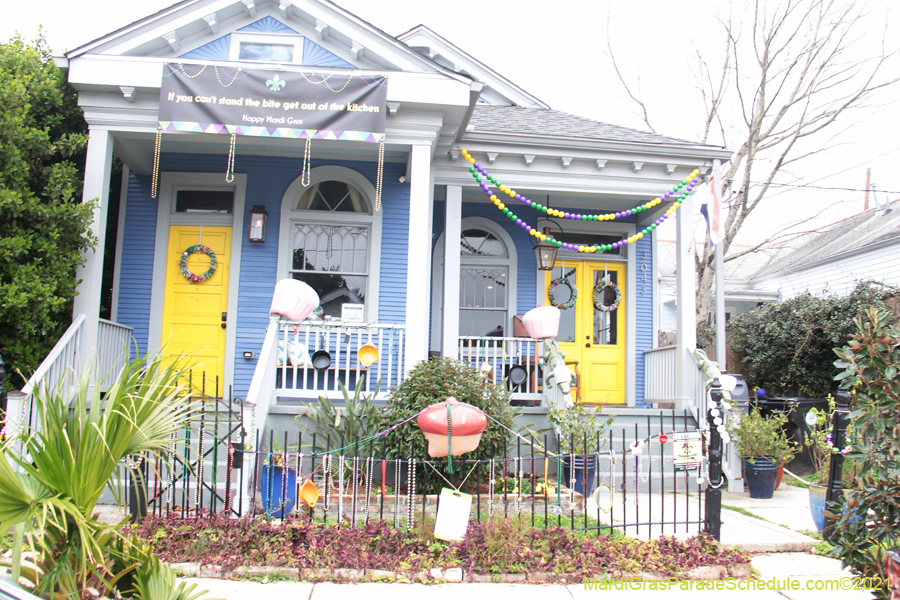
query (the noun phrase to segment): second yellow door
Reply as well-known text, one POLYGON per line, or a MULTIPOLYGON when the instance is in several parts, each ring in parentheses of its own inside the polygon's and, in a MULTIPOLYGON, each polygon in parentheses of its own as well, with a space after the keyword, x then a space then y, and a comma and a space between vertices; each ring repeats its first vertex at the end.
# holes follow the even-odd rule
POLYGON ((554 280, 565 278, 566 282, 561 282, 554 287, 554 299, 560 303, 570 301, 571 307, 561 307, 560 331, 557 340, 571 370, 576 371, 580 378, 572 399, 591 404, 625 404, 625 314, 626 306, 625 267, 618 263, 579 261, 568 261, 564 264, 559 261, 553 271, 547 273, 546 284, 548 288, 554 280), (619 294, 618 305, 614 310, 601 310, 595 306, 593 290, 598 286, 598 305, 609 306, 615 304, 617 289, 619 294), (577 290, 576 299, 571 303, 572 289, 577 290), (601 285, 605 279, 614 285, 601 285))
MULTIPOLYGON (((166 258, 166 284, 161 336, 165 354, 170 357, 185 356, 185 365, 192 368, 193 387, 197 392, 205 391, 205 395, 223 397, 225 350, 226 339, 230 248, 232 227, 207 227, 193 226, 171 226, 169 232, 169 240, 166 258), (179 263, 184 252, 189 248, 199 244, 206 246, 214 253, 217 265, 209 279, 194 283, 184 276, 179 263)), ((202 275, 209 270, 211 260, 206 253, 196 252, 189 256, 187 266, 189 273, 202 275)))

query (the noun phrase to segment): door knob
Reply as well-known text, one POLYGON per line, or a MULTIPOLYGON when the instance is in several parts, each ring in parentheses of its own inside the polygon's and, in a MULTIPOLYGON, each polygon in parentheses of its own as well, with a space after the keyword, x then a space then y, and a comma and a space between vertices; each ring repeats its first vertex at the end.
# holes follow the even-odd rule
POLYGON ((586 348, 590 348, 591 347, 591 343, 586 343, 585 346, 586 348))
POLYGON ((222 322, 220 326, 221 326, 222 329, 226 329, 227 325, 225 322, 222 322))

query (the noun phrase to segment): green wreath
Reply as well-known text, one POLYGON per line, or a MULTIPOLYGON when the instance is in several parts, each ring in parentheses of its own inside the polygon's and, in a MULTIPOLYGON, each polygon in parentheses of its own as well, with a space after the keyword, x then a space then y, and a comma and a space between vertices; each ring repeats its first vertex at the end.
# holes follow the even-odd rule
POLYGON ((592 294, 592 299, 595 309, 605 312, 611 312, 617 309, 621 301, 621 291, 615 283, 610 280, 603 279, 594 288, 592 294), (608 305, 604 304, 603 299, 606 288, 612 289, 615 293, 615 299, 613 303, 608 305))
POLYGON ((577 298, 578 292, 576 285, 570 282, 566 277, 563 277, 552 280, 548 289, 548 295, 550 303, 553 306, 565 310, 574 307, 577 298), (556 300, 554 293, 555 288, 560 284, 567 286, 570 290, 571 294, 569 299, 565 302, 560 302, 556 300))
POLYGON ((184 251, 179 262, 181 274, 187 279, 193 283, 199 283, 208 280, 213 274, 217 267, 217 260, 213 250, 206 246, 198 244, 190 247, 184 251), (200 252, 208 255, 210 259, 210 265, 208 270, 201 275, 193 273, 187 268, 188 257, 195 252, 200 252))

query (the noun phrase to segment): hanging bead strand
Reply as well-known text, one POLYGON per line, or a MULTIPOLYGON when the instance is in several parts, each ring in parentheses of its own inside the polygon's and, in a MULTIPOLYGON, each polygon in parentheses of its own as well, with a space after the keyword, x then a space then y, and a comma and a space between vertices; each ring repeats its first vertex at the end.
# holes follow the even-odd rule
POLYGON ((415 459, 411 457, 408 461, 408 474, 407 507, 407 531, 411 530, 415 525, 414 511, 415 484, 415 459))
POLYGON ((376 191, 374 205, 375 212, 381 211, 381 206, 383 183, 384 156, 385 144, 383 140, 379 143, 378 156, 378 160, 376 180, 376 191))
POLYGON ((308 187, 310 183, 310 170, 311 148, 311 138, 307 136, 306 140, 302 165, 301 178, 301 183, 304 187, 308 187))
POLYGON ((234 180, 234 166, 235 156, 236 134, 232 133, 230 139, 230 143, 228 159, 227 163, 225 179, 227 183, 232 183, 234 180))
POLYGON ((158 192, 158 185, 160 160, 162 128, 158 126, 156 132, 154 148, 152 177, 151 184, 151 198, 157 198, 158 192))

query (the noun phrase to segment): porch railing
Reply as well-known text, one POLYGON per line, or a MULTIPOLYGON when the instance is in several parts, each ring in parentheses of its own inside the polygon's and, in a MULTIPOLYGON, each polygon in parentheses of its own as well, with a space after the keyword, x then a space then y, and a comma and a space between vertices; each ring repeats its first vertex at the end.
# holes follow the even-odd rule
POLYGON ((676 346, 667 346, 645 351, 645 400, 652 403, 665 402, 672 402, 676 396, 675 386, 676 362, 676 346))
POLYGON ((55 390, 73 386, 77 383, 77 366, 78 354, 81 338, 81 330, 86 317, 82 314, 77 316, 69 327, 22 389, 28 401, 37 389, 55 390))
POLYGON ((128 358, 132 336, 133 328, 103 319, 99 319, 99 329, 98 333, 96 373, 101 380, 101 391, 106 392, 119 373, 125 365, 128 358))
MULTIPOLYGON (((677 346, 666 346, 650 350, 644 351, 645 361, 645 400, 652 403, 673 402, 677 400, 676 391, 677 346)), ((688 393, 687 406, 698 421, 702 415, 706 414, 707 390, 706 379, 698 368, 687 369, 686 375, 688 393)))
POLYGON ((274 352, 275 395, 279 397, 294 398, 314 398, 325 396, 334 399, 343 399, 340 383, 352 392, 360 381, 363 393, 384 394, 403 380, 406 334, 405 325, 359 324, 361 325, 294 323, 278 320, 276 346, 274 352), (377 353, 377 360, 368 367, 359 358, 359 348, 373 345, 377 353), (319 368, 319 359, 328 366, 319 368))
POLYGON ((458 343, 458 359, 469 363, 475 368, 481 369, 486 373, 490 373, 493 383, 498 384, 508 377, 512 368, 518 366, 524 368, 525 380, 517 386, 508 383, 512 392, 511 400, 537 402, 542 399, 543 375, 539 364, 544 351, 543 343, 530 338, 512 337, 492 337, 460 336, 458 343))

